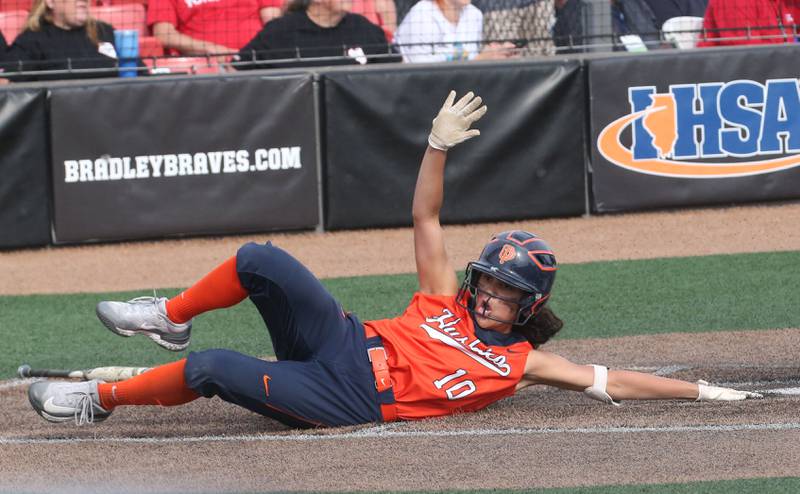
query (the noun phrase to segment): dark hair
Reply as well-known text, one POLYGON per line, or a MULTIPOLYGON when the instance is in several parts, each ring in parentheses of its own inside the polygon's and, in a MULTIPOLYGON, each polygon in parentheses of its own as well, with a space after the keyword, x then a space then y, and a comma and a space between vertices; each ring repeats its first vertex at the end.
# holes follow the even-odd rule
POLYGON ((544 344, 563 328, 563 321, 548 307, 544 307, 524 325, 514 325, 512 331, 516 332, 524 336, 532 346, 537 347, 544 344))
POLYGON ((313 0, 291 0, 287 7, 287 11, 292 12, 302 11, 306 11, 309 7, 312 1, 313 0))

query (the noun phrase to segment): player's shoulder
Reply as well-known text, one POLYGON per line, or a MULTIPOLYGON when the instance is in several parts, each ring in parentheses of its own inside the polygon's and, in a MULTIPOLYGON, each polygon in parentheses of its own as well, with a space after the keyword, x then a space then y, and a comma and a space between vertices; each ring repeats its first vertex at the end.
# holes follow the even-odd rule
POLYGON ((483 15, 482 11, 473 5, 469 4, 463 9, 462 15, 468 20, 473 20, 477 19, 481 20, 483 19, 483 15))
POLYGON ((413 18, 433 15, 438 9, 435 3, 431 0, 420 0, 410 9, 406 15, 406 17, 411 16, 413 20, 413 18))
POLYGON ((385 40, 385 34, 382 28, 371 21, 363 15, 351 12, 346 14, 342 21, 341 25, 344 29, 358 33, 366 34, 372 38, 377 38, 385 40))
POLYGON ((421 305, 452 308, 459 307, 456 295, 426 293, 421 291, 416 291, 411 300, 410 305, 421 305))
POLYGON ((368 25, 378 27, 371 22, 364 16, 360 14, 352 12, 347 12, 344 16, 341 22, 347 25, 368 25))
POLYGON ((466 5, 462 13, 462 15, 468 15, 472 16, 479 15, 482 17, 483 15, 482 11, 477 7, 475 5, 469 4, 467 5, 466 5))
POLYGON ((311 22, 308 18, 306 13, 301 11, 289 11, 280 16, 268 21, 264 26, 263 30, 274 34, 284 32, 293 32, 305 26, 311 22))
POLYGON ((97 20, 96 22, 98 37, 101 40, 105 41, 114 42, 114 28, 112 25, 102 21, 97 20))
POLYGON ((15 45, 26 45, 31 42, 31 41, 41 37, 41 31, 33 31, 29 29, 25 29, 17 35, 9 46, 12 47, 15 45))

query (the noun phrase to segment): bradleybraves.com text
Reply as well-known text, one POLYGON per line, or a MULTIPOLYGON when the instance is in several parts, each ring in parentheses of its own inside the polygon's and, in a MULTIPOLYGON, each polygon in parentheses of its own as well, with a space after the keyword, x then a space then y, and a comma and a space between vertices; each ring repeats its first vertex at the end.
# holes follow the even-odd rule
POLYGON ((246 149, 190 153, 112 157, 107 155, 94 159, 64 160, 64 183, 124 180, 230 173, 242 173, 300 169, 302 165, 301 158, 301 146, 275 148, 259 148, 252 152, 246 149))

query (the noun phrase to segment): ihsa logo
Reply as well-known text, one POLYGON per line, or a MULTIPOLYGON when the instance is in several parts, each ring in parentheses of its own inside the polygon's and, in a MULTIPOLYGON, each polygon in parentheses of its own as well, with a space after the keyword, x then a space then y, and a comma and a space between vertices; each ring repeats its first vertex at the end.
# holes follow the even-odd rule
POLYGON ((746 80, 718 83, 672 85, 667 94, 659 94, 653 86, 628 88, 631 113, 616 120, 604 128, 598 137, 597 146, 603 157, 615 165, 640 173, 669 177, 698 178, 736 177, 769 173, 800 166, 800 92, 797 79, 776 79, 762 83, 746 80), (621 141, 621 134, 630 126, 632 136, 631 147, 627 148, 621 141))

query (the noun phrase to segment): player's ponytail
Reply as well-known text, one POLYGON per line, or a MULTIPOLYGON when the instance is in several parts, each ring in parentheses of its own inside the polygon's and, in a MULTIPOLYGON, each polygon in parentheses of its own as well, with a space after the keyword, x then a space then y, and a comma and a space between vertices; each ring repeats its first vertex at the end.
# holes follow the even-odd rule
POLYGON ((537 314, 528 321, 525 325, 517 326, 513 326, 513 331, 520 333, 535 347, 539 347, 545 343, 563 328, 563 321, 548 307, 544 307, 539 310, 537 314))

